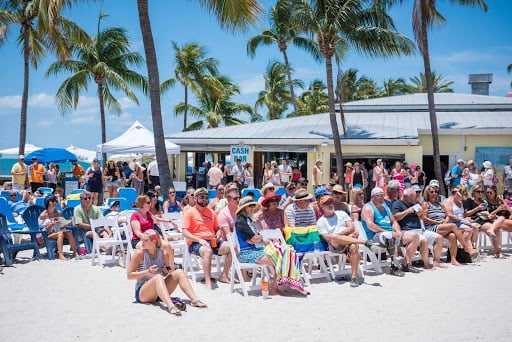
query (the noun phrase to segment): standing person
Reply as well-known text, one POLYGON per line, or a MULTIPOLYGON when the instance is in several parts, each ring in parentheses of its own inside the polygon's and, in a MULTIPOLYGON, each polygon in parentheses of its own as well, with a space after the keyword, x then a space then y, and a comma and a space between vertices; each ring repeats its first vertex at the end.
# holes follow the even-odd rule
POLYGON ((391 176, 393 180, 397 180, 399 183, 399 196, 401 197, 405 188, 405 179, 409 177, 409 173, 403 168, 403 166, 402 162, 396 160, 394 169, 392 169, 391 174, 391 176))
POLYGON ((473 186, 482 181, 481 176, 479 171, 476 167, 475 162, 472 160, 468 160, 467 164, 467 168, 464 169, 463 174, 463 181, 466 186, 467 186, 468 190, 471 190, 473 186))
POLYGON ((483 182, 484 187, 486 188, 494 185, 497 183, 497 179, 496 174, 491 162, 489 161, 485 161, 484 160, 483 165, 484 170, 481 175, 483 182))
POLYGON ((73 177, 78 179, 79 187, 79 188, 83 188, 84 184, 83 185, 84 180, 83 178, 84 174, 84 170, 82 166, 77 162, 73 162, 72 165, 73 165, 73 169, 72 171, 73 177))
POLYGON ((173 270, 174 265, 168 263, 168 259, 167 252, 160 248, 162 243, 161 239, 155 231, 151 229, 141 235, 142 245, 142 249, 137 249, 131 259, 128 267, 127 274, 127 279, 137 280, 135 288, 135 298, 138 303, 154 303, 158 301, 163 301, 166 306, 169 313, 173 315, 180 316, 181 312, 173 303, 170 296, 174 291, 178 285, 191 301, 192 307, 207 308, 206 304, 199 300, 192 287, 185 273, 181 269, 173 270))
POLYGON ((265 162, 263 172, 263 176, 262 180, 263 180, 262 184, 267 184, 269 181, 270 183, 270 178, 271 178, 273 174, 273 170, 270 162, 265 162))
POLYGON ((116 168, 118 169, 119 175, 118 179, 118 183, 117 187, 125 187, 127 180, 124 168, 123 169, 122 163, 121 161, 117 161, 116 164, 116 168))
POLYGON ((423 191, 424 187, 425 187, 427 178, 425 172, 422 170, 420 165, 416 165, 417 178, 418 182, 417 183, 421 190, 423 191))
POLYGON ((55 164, 51 163, 50 162, 49 167, 47 173, 47 186, 53 189, 53 192, 54 194, 57 187, 57 172, 58 172, 55 164))
POLYGON ((102 170, 99 164, 98 159, 94 158, 92 162, 91 166, 87 169, 86 174, 88 178, 87 185, 87 190, 91 193, 92 197, 92 204, 96 206, 98 203, 98 199, 99 193, 103 191, 103 181, 102 170))
POLYGON ((219 160, 216 165, 210 168, 207 174, 209 182, 209 189, 213 189, 217 187, 217 185, 221 184, 224 176, 224 174, 221 168, 221 163, 219 160))
POLYGON ((450 189, 461 184, 463 171, 464 171, 465 161, 462 159, 457 159, 457 164, 453 166, 450 172, 450 178, 451 176, 449 187, 450 189))
POLYGON ((503 173, 502 177, 503 189, 504 190, 512 191, 512 156, 510 156, 509 159, 509 164, 505 166, 504 165, 503 173))
POLYGON ((132 162, 130 166, 132 170, 132 171, 130 175, 130 183, 131 187, 133 187, 137 193, 137 195, 142 195, 144 192, 144 172, 145 168, 144 168, 137 162, 132 162))
POLYGON ((344 187, 346 191, 350 194, 350 187, 352 182, 353 166, 351 162, 347 162, 345 165, 344 182, 344 187))
POLYGON ((219 281, 229 284, 229 272, 231 265, 231 256, 229 247, 227 242, 221 239, 222 233, 218 223, 217 216, 212 210, 207 207, 208 203, 208 191, 205 187, 195 190, 196 205, 188 210, 184 214, 182 231, 183 237, 187 239, 190 253, 200 256, 202 260, 202 265, 205 278, 205 287, 210 290, 212 289, 211 272, 211 261, 213 254, 226 256, 225 265, 219 281))
POLYGON ((12 190, 18 191, 22 191, 27 187, 28 181, 28 172, 27 167, 24 162, 24 155, 19 155, 18 160, 11 168, 12 182, 12 190))
POLYGON ((124 186, 129 187, 131 187, 131 183, 130 176, 133 171, 130 167, 128 162, 124 161, 122 164, 122 168, 125 176, 125 182, 124 186))
POLYGON ((364 192, 364 173, 359 163, 355 161, 354 165, 354 169, 351 180, 350 189, 363 189, 364 192))
POLYGON ((312 180, 313 190, 315 190, 323 184, 322 182, 323 176, 323 171, 321 168, 323 161, 318 159, 313 167, 312 174, 312 180))
POLYGON ((38 163, 38 161, 36 157, 32 157, 32 163, 29 168, 30 170, 30 184, 32 193, 36 193, 34 192, 40 187, 44 187, 44 175, 46 174, 46 170, 44 166, 43 165, 38 163))
POLYGON ((233 181, 236 182, 239 189, 240 191, 243 187, 243 168, 241 159, 237 159, 236 162, 236 164, 232 167, 233 181))
POLYGON ((118 180, 119 176, 119 171, 116 166, 114 161, 111 159, 107 161, 107 165, 104 169, 103 171, 103 175, 107 189, 109 194, 109 198, 119 197, 117 195, 118 180))
POLYGON ((383 189, 385 189, 385 185, 387 184, 387 179, 386 181, 387 176, 387 172, 383 164, 382 159, 377 159, 375 167, 373 169, 373 180, 375 183, 375 187, 379 187, 383 189))
POLYGON ((280 182, 282 187, 286 186, 290 180, 292 176, 292 170, 290 166, 289 167, 288 162, 284 157, 281 162, 282 163, 278 168, 280 176, 280 182))
POLYGON ((159 186, 160 185, 159 172, 156 157, 148 164, 147 170, 148 178, 148 189, 150 190, 154 190, 155 186, 159 186))
POLYGON ((207 166, 207 161, 203 162, 201 166, 199 167, 197 175, 197 181, 196 188, 205 187, 207 186, 207 175, 208 171, 207 166))
POLYGON ((252 164, 250 163, 246 163, 244 166, 244 188, 253 189, 254 189, 254 175, 252 169, 252 164))

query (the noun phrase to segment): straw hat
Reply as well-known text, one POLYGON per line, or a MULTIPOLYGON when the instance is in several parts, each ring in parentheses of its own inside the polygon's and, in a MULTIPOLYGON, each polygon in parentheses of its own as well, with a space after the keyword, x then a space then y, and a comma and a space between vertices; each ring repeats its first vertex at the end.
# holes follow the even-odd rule
POLYGON ((274 191, 276 187, 275 185, 269 182, 264 185, 263 186, 261 189, 261 193, 265 196, 268 191, 272 188, 273 190, 270 191, 274 191))
POLYGON ((280 201, 282 197, 281 195, 277 195, 273 192, 268 192, 264 197, 262 201, 261 200, 261 205, 265 207, 267 205, 268 201, 272 199, 276 199, 279 201, 280 201))
POLYGON ((345 165, 345 167, 353 169, 353 166, 351 162, 347 162, 345 165))
POLYGON ((307 192, 307 190, 301 188, 295 192, 295 197, 294 195, 293 201, 305 200, 309 200, 313 198, 313 195, 307 192))
POLYGON ((346 192, 343 187, 339 184, 335 184, 331 189, 331 192, 338 192, 343 194, 347 193, 346 192))
POLYGON ((241 211, 243 211, 245 207, 253 205, 255 206, 255 211, 259 211, 261 207, 262 206, 251 197, 249 196, 245 196, 247 197, 244 197, 240 200, 239 205, 237 209, 236 214, 239 215, 241 211))

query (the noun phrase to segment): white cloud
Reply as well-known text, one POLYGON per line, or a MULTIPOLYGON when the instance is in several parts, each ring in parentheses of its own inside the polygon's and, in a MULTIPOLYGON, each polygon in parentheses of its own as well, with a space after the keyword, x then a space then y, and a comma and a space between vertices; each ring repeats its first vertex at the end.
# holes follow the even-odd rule
POLYGON ((241 94, 245 94, 256 93, 264 89, 264 80, 262 76, 260 74, 249 79, 243 80, 239 82, 240 90, 241 90, 241 94))
POLYGON ((447 65, 459 64, 466 63, 464 64, 473 63, 486 63, 495 61, 496 57, 495 53, 490 51, 486 52, 481 52, 469 50, 465 50, 446 55, 434 57, 434 63, 441 63, 447 65))
POLYGON ((36 94, 29 96, 29 105, 32 107, 40 108, 53 107, 55 106, 55 99, 54 95, 52 95, 44 93, 39 93, 41 94, 36 94))
POLYGON ((0 107, 3 108, 8 108, 19 109, 21 106, 21 95, 14 95, 12 96, 4 96, 0 97, 0 107))
POLYGON ((39 120, 41 121, 37 121, 36 124, 37 127, 50 127, 54 125, 54 122, 50 120, 39 120))

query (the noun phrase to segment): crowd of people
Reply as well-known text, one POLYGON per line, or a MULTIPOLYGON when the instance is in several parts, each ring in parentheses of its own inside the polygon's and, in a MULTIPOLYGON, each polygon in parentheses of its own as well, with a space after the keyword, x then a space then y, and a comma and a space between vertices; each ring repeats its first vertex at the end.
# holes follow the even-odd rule
MULTIPOLYGON (((139 302, 163 301, 171 314, 180 315, 181 311, 169 297, 178 285, 191 300, 192 306, 207 307, 197 297, 186 275, 175 263, 173 246, 161 228, 163 223, 170 224, 186 238, 189 252, 201 258, 205 287, 212 290, 214 281, 229 283, 232 256, 227 241, 227 235, 235 234, 238 242, 237 258, 242 262, 264 264, 274 269, 270 295, 297 294, 307 296, 299 273, 300 255, 293 245, 265 239, 263 231, 291 229, 314 226, 325 250, 346 255, 351 267, 350 287, 360 286, 362 279, 358 279, 360 259, 359 245, 384 247, 391 260, 389 273, 396 276, 420 272, 420 267, 427 269, 446 268, 448 264, 460 266, 457 255, 463 251, 473 259, 478 257, 477 243, 479 232, 484 232, 491 239, 495 258, 506 258, 500 249, 501 230, 512 232, 512 156, 500 182, 490 162, 484 161, 482 171, 477 170, 473 161, 458 160, 449 173, 449 196, 440 195, 438 179, 427 180, 419 165, 406 166, 398 161, 389 172, 379 158, 373 167, 371 179, 360 163, 347 163, 343 186, 331 177, 327 183, 323 182, 322 160, 317 160, 312 170, 312 186, 284 159, 278 167, 276 162, 265 163, 262 189, 254 189, 254 176, 250 162, 242 168, 240 159, 236 161, 231 182, 224 174, 221 160, 207 171, 204 186, 187 189, 184 197, 178 200, 176 189, 171 187, 162 195, 157 172, 156 160, 149 164, 146 180, 151 187, 146 188, 139 183, 146 168, 134 161, 127 166, 132 172, 125 172, 123 164, 108 160, 106 168, 100 168, 96 159, 88 170, 74 170, 85 176, 87 190, 79 194, 80 204, 74 210, 74 225, 85 232, 92 239, 91 220, 103 217, 103 213, 98 204, 98 195, 106 188, 109 197, 117 197, 117 187, 135 187, 138 196, 127 219, 115 214, 120 223, 129 223, 132 234, 132 245, 136 251, 128 267, 128 278, 136 280, 135 298, 139 302), (224 268, 218 279, 211 278, 211 261, 214 255, 225 256, 224 268), (163 215, 170 212, 183 212, 181 227, 163 215), (440 259, 446 239, 450 257, 446 264, 440 259), (421 256, 422 266, 412 263, 417 250, 421 256), (216 197, 210 198, 208 188, 215 189, 216 197), (498 193, 498 185, 504 188, 503 196, 498 193), (275 193, 282 186, 284 194, 275 193)), ((45 197, 45 209, 39 218, 41 229, 47 230, 49 238, 57 240, 59 259, 66 259, 63 253, 63 241, 68 240, 74 257, 78 255, 73 235, 62 229, 58 207, 60 199, 58 192, 45 197)), ((34 204, 25 179, 27 170, 20 155, 20 165, 13 166, 12 198, 18 197, 18 191, 25 191, 21 200, 26 206, 34 204)), ((30 181, 35 196, 45 196, 39 193, 40 180, 31 176, 30 181)), ((36 176, 44 172, 35 160, 29 168, 36 176)), ((24 207, 14 200, 10 203, 15 214, 22 212, 24 207)), ((97 231, 99 237, 112 237, 112 232, 106 227, 97 231)), ((113 201, 109 209, 110 213, 119 213, 119 201, 113 201)))

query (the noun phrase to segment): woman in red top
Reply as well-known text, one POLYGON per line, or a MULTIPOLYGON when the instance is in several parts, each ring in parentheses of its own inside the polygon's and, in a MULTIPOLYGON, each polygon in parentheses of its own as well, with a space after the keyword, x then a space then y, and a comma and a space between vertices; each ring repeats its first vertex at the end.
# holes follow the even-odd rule
MULTIPOLYGON (((151 229, 155 229, 155 218, 159 221, 164 220, 153 216, 151 212, 151 199, 146 195, 142 195, 137 197, 135 202, 138 210, 131 215, 130 220, 130 224, 132 231, 132 244, 133 248, 142 248, 141 239, 146 231, 151 229)), ((167 253, 169 264, 174 271, 174 250, 168 242, 163 239, 162 243, 162 247, 167 253)), ((171 223, 171 220, 167 221, 171 223)))

